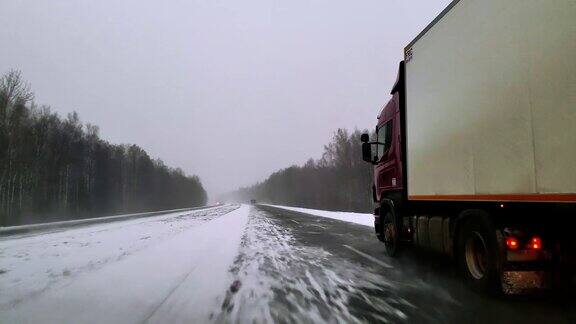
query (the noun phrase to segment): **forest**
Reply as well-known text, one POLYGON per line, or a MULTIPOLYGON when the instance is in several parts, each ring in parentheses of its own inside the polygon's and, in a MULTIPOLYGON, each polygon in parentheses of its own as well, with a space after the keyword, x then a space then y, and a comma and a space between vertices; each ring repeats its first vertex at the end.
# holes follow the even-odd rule
POLYGON ((324 147, 324 153, 319 160, 310 159, 302 166, 292 166, 273 173, 264 181, 249 187, 241 188, 222 197, 224 201, 246 202, 255 199, 259 202, 329 210, 365 212, 371 212, 372 206, 372 166, 362 160, 360 136, 361 132, 357 130, 351 133, 344 129, 338 129, 334 134, 330 143, 324 147))
POLYGON ((33 101, 34 97, 29 85, 25 83, 19 71, 9 71, 0 78, 0 226, 6 226, 116 214, 121 213, 172 209, 204 205, 207 200, 207 195, 198 176, 186 176, 182 170, 168 167, 160 159, 153 159, 141 148, 136 145, 114 145, 100 138, 98 127, 90 124, 82 124, 77 113, 72 113, 63 118, 46 106, 37 106, 33 101))

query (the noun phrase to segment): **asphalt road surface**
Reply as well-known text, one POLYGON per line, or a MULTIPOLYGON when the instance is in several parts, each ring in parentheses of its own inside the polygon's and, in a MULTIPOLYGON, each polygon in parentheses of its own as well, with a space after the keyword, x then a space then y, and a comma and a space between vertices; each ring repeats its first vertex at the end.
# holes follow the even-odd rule
POLYGON ((344 323, 359 322, 460 323, 576 323, 576 300, 573 295, 550 295, 511 297, 482 297, 472 292, 461 284, 447 260, 421 255, 411 251, 406 252, 398 260, 385 257, 382 245, 376 239, 370 227, 263 206, 252 209, 241 247, 241 251, 233 269, 237 282, 229 292, 223 308, 227 310, 219 319, 247 322, 266 320, 272 322, 305 323, 320 322, 344 323))
POLYGON ((387 258, 371 227, 265 206, 226 206, 176 213, 142 219, 89 226, 46 233, 0 238, 0 323, 357 323, 373 322, 411 323, 576 323, 576 299, 572 293, 508 297, 483 297, 472 292, 460 283, 447 260, 407 251, 398 259, 387 258))

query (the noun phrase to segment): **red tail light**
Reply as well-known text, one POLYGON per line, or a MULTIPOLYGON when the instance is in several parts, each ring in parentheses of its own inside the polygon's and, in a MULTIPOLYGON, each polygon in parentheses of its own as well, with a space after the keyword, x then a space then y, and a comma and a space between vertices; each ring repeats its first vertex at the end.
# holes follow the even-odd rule
POLYGON ((519 243, 516 237, 511 236, 506 238, 506 244, 508 248, 508 249, 513 250, 517 250, 519 246, 519 243))
POLYGON ((529 248, 535 250, 540 250, 542 247, 542 242, 540 237, 536 236, 533 236, 529 243, 529 248))

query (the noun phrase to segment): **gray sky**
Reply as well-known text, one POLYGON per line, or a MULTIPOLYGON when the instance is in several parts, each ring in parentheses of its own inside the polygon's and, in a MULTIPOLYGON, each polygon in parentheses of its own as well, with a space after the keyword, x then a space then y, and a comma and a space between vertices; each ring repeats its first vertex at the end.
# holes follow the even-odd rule
POLYGON ((31 84, 38 104, 47 104, 63 115, 76 110, 83 121, 99 125, 102 138, 114 143, 135 143, 173 167, 181 167, 187 174, 198 174, 211 197, 263 179, 272 172, 289 165, 303 163, 310 157, 318 158, 337 128, 373 128, 379 107, 389 98, 388 93, 396 77, 397 64, 402 59, 403 47, 448 4, 450 0, 365 0, 359 1, 313 0, 257 0, 153 1, 71 0, 67 1, 7 0, 0 3, 0 74, 11 68, 20 69, 31 84))

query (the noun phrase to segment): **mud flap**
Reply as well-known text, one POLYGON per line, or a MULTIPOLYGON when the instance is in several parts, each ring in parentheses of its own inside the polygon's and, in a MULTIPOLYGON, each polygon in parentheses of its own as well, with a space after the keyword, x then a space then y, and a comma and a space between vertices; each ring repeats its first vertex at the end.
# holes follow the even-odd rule
POLYGON ((551 277, 550 273, 547 271, 504 271, 502 277, 502 291, 506 294, 525 294, 543 290, 550 289, 551 277))

